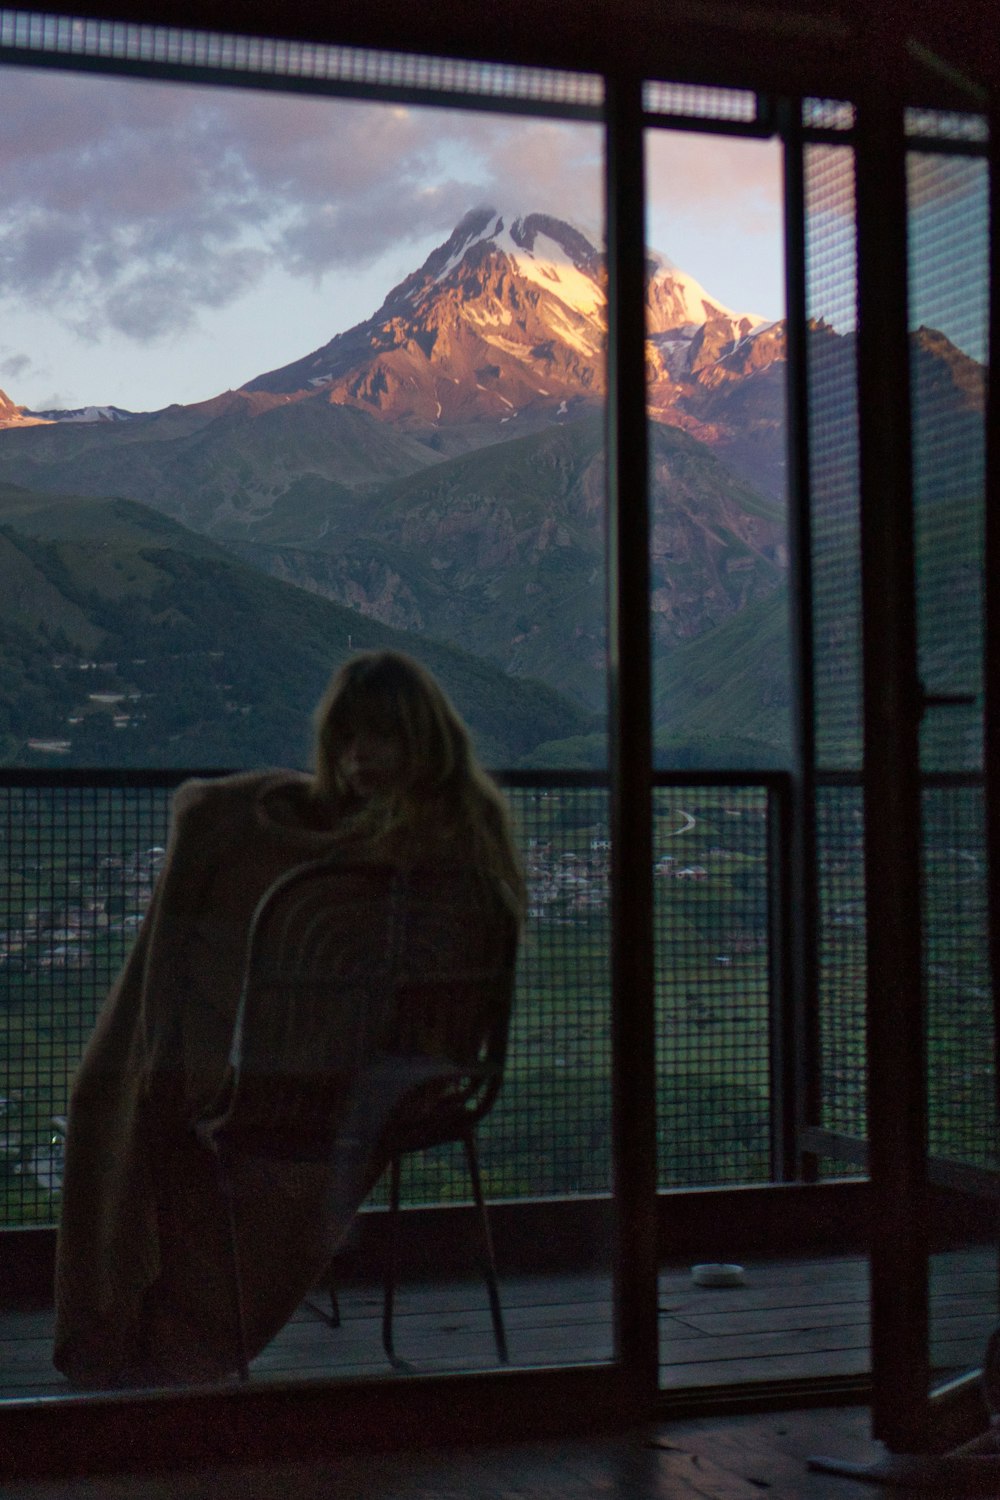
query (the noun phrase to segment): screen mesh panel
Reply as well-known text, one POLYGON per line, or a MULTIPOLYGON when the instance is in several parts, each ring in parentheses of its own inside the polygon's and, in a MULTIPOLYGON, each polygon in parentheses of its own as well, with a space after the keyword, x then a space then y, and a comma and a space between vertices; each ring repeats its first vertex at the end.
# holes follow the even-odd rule
POLYGON ((815 725, 817 762, 819 769, 840 770, 860 767, 862 738, 860 628, 860 541, 855 328, 857 320, 857 283, 855 245, 854 152, 846 146, 811 145, 805 151, 806 224, 805 229, 807 344, 813 595, 815 725))
POLYGON ((802 103, 802 122, 805 127, 817 130, 850 130, 855 122, 855 106, 849 102, 822 98, 805 98, 802 103))
POLYGON ((985 143, 990 135, 986 116, 962 112, 944 111, 911 107, 905 111, 905 129, 908 136, 944 141, 985 143))
POLYGON ((922 726, 921 763, 928 770, 969 770, 981 767, 982 613, 982 561, 984 544, 985 368, 988 308, 988 184, 986 162, 976 157, 910 152, 908 158, 911 361, 919 670, 926 694, 933 696, 965 696, 975 701, 928 707, 922 726))
POLYGON ((427 91, 559 105, 599 107, 603 98, 603 82, 597 75, 414 55, 114 21, 43 15, 4 9, 0 13, 0 46, 11 53, 46 53, 71 57, 248 74, 370 90, 427 91))
POLYGON ((820 1124, 826 1129, 862 1139, 866 1134, 866 915, 862 791, 859 779, 853 783, 845 778, 818 787, 816 809, 819 915, 818 978, 820 998, 821 1096, 820 1124))
MULTIPOLYGON (((988 960, 986 847, 982 782, 983 574, 985 507, 985 400, 989 287, 988 168, 979 155, 911 151, 908 155, 911 362, 919 671, 926 695, 942 701, 928 705, 921 725, 921 762, 924 773, 924 932, 927 1018, 928 1124, 930 1156, 976 1166, 997 1165, 991 984, 988 960)), ((955 140, 976 138, 976 116, 938 116, 932 123, 955 140)))
MULTIPOLYGON (((611 1181, 611 1108, 608 793, 601 787, 547 785, 542 781, 535 787, 517 786, 508 793, 527 876, 528 916, 520 951, 516 998, 504 1087, 478 1136, 485 1191, 496 1196, 518 1197, 609 1192, 611 1181)), ((411 1202, 431 1202, 469 1192, 459 1150, 448 1148, 403 1162, 403 1188, 411 1202)))
POLYGON ((655 794, 655 870, 658 1176, 661 1188, 767 1180, 770 1174, 770 991, 768 793, 760 787, 657 787, 655 794))
POLYGON ((650 113, 661 115, 704 120, 751 123, 757 119, 757 95, 753 91, 698 85, 651 81, 643 83, 643 106, 650 113))
MULTIPOLYGON (((844 773, 860 771, 862 748, 862 702, 859 479, 856 368, 857 274, 855 242, 854 152, 849 146, 812 144, 804 151, 807 350, 814 654, 813 677, 816 756, 819 779, 816 806, 816 849, 818 890, 817 955, 820 1068, 820 1123, 824 1128, 853 1136, 865 1135, 865 898, 861 786, 844 773)), ((835 118, 822 118, 818 100, 813 122, 831 126, 835 118)), ((835 117, 846 126, 853 122, 843 111, 835 117)))
POLYGON ((975 1166, 1000 1168, 997 1158, 993 1054, 993 1014, 988 947, 984 792, 982 786, 953 783, 924 790, 924 937, 926 957, 929 1155, 975 1166))
POLYGON ((163 857, 170 793, 166 787, 47 787, 3 787, 0 925, 0 1182, 3 1186, 2 1225, 52 1220, 52 1193, 61 1179, 61 1123, 66 1111, 69 1082, 106 993, 135 938, 163 857))
MULTIPOLYGON (((112 775, 59 787, 56 777, 10 777, 2 788, 3 903, 0 918, 0 1170, 4 1187, 4 1224, 52 1222, 57 1212, 61 1132, 71 1077, 101 1004, 137 934, 164 853, 172 789, 181 775, 147 773, 140 784, 116 785, 112 775)), ((656 910, 660 1179, 664 1186, 736 1183, 768 1177, 771 882, 775 853, 768 841, 770 788, 758 784, 670 786, 662 780, 656 792, 656 910)), ((500 1099, 479 1133, 485 1181, 490 1194, 516 1198, 609 1191, 611 1179, 610 974, 608 792, 584 779, 524 783, 523 776, 508 794, 528 874, 529 909, 520 958, 508 1067, 500 1099)), ((446 1149, 408 1162, 403 1171, 406 1202, 439 1202, 468 1195, 467 1175, 457 1154, 446 1149)))

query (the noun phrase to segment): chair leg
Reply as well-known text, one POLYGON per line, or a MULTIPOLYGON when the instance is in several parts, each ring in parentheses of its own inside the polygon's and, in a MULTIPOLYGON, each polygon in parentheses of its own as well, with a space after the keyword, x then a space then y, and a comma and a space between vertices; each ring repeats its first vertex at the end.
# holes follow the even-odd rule
POLYGON ((508 1349, 500 1301, 495 1255, 488 1214, 482 1190, 476 1147, 471 1130, 463 1138, 468 1168, 480 1224, 484 1254, 483 1268, 488 1290, 492 1322, 499 1361, 502 1365, 508 1363, 508 1349))
POLYGON ((241 1268, 239 1259, 235 1202, 231 1179, 217 1147, 215 1153, 219 1184, 224 1203, 229 1244, 230 1274, 234 1324, 236 1335, 236 1360, 240 1381, 247 1384, 250 1380, 241 1268))
POLYGON ((385 1262, 382 1331, 383 1348, 392 1366, 401 1372, 412 1373, 412 1365, 397 1356, 394 1350, 393 1319, 395 1291, 398 1277, 399 1248, 398 1244, 401 1170, 400 1157, 397 1153, 391 1159, 390 1172, 388 1247, 385 1262))

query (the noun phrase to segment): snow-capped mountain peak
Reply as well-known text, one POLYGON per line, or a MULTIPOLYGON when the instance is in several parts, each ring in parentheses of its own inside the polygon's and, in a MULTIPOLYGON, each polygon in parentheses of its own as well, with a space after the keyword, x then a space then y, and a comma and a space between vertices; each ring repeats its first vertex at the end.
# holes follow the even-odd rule
POLYGON ((597 237, 566 222, 541 213, 503 212, 492 207, 474 211, 461 222, 448 244, 450 255, 434 276, 434 284, 440 284, 460 265, 474 246, 483 245, 506 256, 520 274, 583 315, 591 317, 601 314, 606 300, 602 283, 603 257, 597 237))
POLYGON ((764 319, 757 314, 734 311, 709 294, 695 278, 679 268, 665 256, 650 249, 647 253, 649 328, 650 334, 660 334, 675 330, 690 335, 706 324, 720 319, 731 324, 734 335, 743 336, 763 323, 764 319))
MULTIPOLYGON (((250 381, 243 390, 322 398, 336 404, 354 405, 390 421, 415 428, 564 419, 602 399, 605 384, 606 258, 602 236, 545 212, 484 205, 469 211, 421 266, 390 291, 379 310, 303 359, 250 381)), ((733 313, 661 254, 648 256, 647 313, 651 339, 661 350, 662 367, 672 374, 685 366, 697 342, 700 360, 737 342, 763 321, 754 315, 733 313), (711 326, 711 340, 700 335, 711 326)))

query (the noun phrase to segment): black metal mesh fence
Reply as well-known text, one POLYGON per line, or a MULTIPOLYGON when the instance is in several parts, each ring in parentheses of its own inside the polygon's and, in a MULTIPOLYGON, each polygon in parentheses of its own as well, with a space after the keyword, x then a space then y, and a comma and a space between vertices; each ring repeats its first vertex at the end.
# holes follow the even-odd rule
POLYGON ((981 703, 983 639, 982 561, 984 548, 985 370, 989 286, 987 163, 976 156, 909 152, 908 163, 911 359, 915 540, 917 579, 919 670, 925 693, 932 699, 921 726, 921 759, 924 770, 976 770, 982 765, 982 712, 981 703), (933 704, 933 698, 951 698, 946 704, 933 704))
MULTIPOLYGON (((865 899, 861 786, 845 773, 861 769, 862 717, 859 470, 856 353, 857 289, 854 150, 847 144, 811 144, 804 151, 806 310, 809 323, 806 372, 809 398, 810 525, 812 556, 814 729, 820 784, 817 789, 815 830, 818 896, 816 968, 819 1036, 819 1124, 831 1131, 863 1139, 866 1131, 865 1079, 866 1041, 865 899)), ((853 122, 853 107, 814 101, 806 120, 815 127, 849 128, 853 122)), ((827 1162, 823 1170, 843 1172, 843 1163, 827 1162)))
MULTIPOLYGON (((929 777, 924 792, 924 940, 927 1014, 928 1144, 930 1155, 972 1166, 996 1165, 992 996, 988 955, 984 791, 978 777, 942 774, 929 777)), ((819 871, 819 978, 821 1013, 821 1124, 825 1129, 863 1140, 867 1132, 865 1098, 866 920, 878 921, 877 893, 873 893, 868 917, 865 901, 861 779, 843 777, 821 786, 818 797, 819 871)))
POLYGON ((821 769, 838 771, 861 766, 860 549, 856 361, 857 280, 854 235, 854 152, 848 145, 810 145, 804 153, 805 197, 806 310, 809 323, 806 376, 808 381, 814 659, 816 762, 821 769))
POLYGON ((658 1028, 658 1167, 661 1187, 766 1181, 770 1174, 770 1001, 771 961, 769 880, 773 870, 769 837, 769 793, 763 786, 691 786, 658 788, 655 797, 655 865, 656 973, 658 1028))
MULTIPOLYGON (((970 150, 911 151, 908 155, 909 277, 918 648, 920 677, 929 701, 920 729, 923 772, 924 924, 929 1151, 932 1157, 974 1166, 996 1166, 993 1018, 987 932, 987 871, 982 784, 977 774, 982 766, 983 572, 985 509, 985 395, 989 273, 988 172, 986 159, 970 150)), ((982 140, 984 122, 977 116, 910 111, 909 132, 955 143, 982 140)))
POLYGON ((997 1168, 993 1048, 993 1006, 988 957, 984 789, 980 785, 953 783, 927 787, 923 797, 925 856, 924 910, 927 999, 928 1123, 930 1156, 974 1166, 997 1168))
MULTIPOLYGON (((820 1124, 828 1130, 863 1139, 867 1131, 865 1088, 866 1062, 866 916, 862 792, 859 777, 826 780, 817 790, 818 924, 818 978, 820 1021, 820 1124)), ((831 1164, 831 1171, 843 1171, 843 1165, 831 1164)))
MULTIPOLYGON (((655 794, 658 1176, 664 1188, 767 1180, 772 1111, 781 1107, 771 1090, 771 1001, 776 850, 769 833, 777 784, 710 785, 689 779, 681 785, 659 785, 655 794)), ((6 1225, 53 1221, 68 1082, 104 996, 136 934, 162 857, 171 797, 167 780, 143 786, 8 786, 3 789, 3 891, 0 926, 0 1176, 6 1225)), ((602 1192, 610 1187, 610 1013, 607 791, 572 779, 561 785, 517 785, 509 793, 528 870, 529 905, 505 1088, 480 1137, 489 1193, 512 1198, 602 1192)), ((990 985, 986 962, 982 788, 970 779, 941 778, 926 792, 927 932, 932 1153, 975 1165, 987 1164, 993 1139, 990 985)), ((824 784, 819 794, 822 1125, 849 1136, 864 1137, 864 894, 860 783, 846 776, 824 784)), ((407 1201, 440 1201, 468 1194, 459 1156, 445 1150, 412 1160, 404 1186, 407 1201)))
MULTIPOLYGON (((80 772, 70 786, 12 775, 0 790, 3 888, 0 928, 0 1170, 4 1225, 53 1222, 60 1176, 60 1131, 71 1076, 105 995, 131 946, 153 889, 166 840, 173 776, 150 773, 128 786, 80 772)), ((664 1187, 766 1179, 769 1169, 769 988, 771 968, 769 808, 775 785, 704 785, 688 780, 682 787, 661 785, 656 792, 656 910, 658 1016, 659 1172, 664 1187)), ((479 1138, 489 1193, 514 1198, 609 1191, 611 1179, 609 842, 607 789, 581 777, 526 784, 523 777, 508 792, 528 874, 529 904, 505 1087, 479 1138)), ((412 1202, 464 1198, 469 1190, 459 1156, 446 1149, 413 1159, 404 1170, 404 1196, 412 1202)))
MULTIPOLYGON (((558 784, 510 787, 508 795, 528 878, 528 916, 520 952, 516 998, 504 1086, 478 1137, 485 1187, 492 1195, 516 1198, 609 1191, 611 1179, 610 1112, 611 1102, 608 835, 608 797, 605 789, 568 780, 558 784)), ((439 1201, 442 1197, 467 1196, 468 1188, 458 1148, 446 1148, 404 1161, 403 1190, 410 1201, 439 1201)))
POLYGON ((166 786, 33 786, 4 786, 0 836, 0 1181, 3 1194, 1 1224, 52 1220, 52 1191, 61 1178, 61 1137, 58 1126, 65 1113, 68 1084, 101 1003, 135 937, 162 858, 170 795, 166 786))

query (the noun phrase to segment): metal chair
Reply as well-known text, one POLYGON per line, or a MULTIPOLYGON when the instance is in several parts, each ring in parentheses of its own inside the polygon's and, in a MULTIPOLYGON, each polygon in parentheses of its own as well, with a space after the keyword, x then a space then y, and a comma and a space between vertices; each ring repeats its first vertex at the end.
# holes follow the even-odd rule
POLYGON ((427 954, 450 951, 451 978, 407 981, 399 986, 391 1050, 396 1056, 429 1056, 447 1059, 452 1068, 409 1092, 394 1111, 380 1142, 389 1173, 389 1237, 384 1279, 382 1338, 387 1357, 397 1369, 411 1368, 394 1353, 393 1314, 399 1266, 400 1179, 402 1158, 451 1142, 462 1144, 479 1227, 484 1275, 499 1362, 508 1363, 508 1349, 501 1307, 493 1240, 481 1182, 475 1129, 493 1107, 503 1079, 513 993, 518 924, 482 875, 448 875, 451 888, 442 904, 439 876, 412 885, 407 909, 415 941, 427 943, 427 954), (479 957, 479 972, 464 969, 463 949, 468 943, 467 921, 491 932, 491 947, 479 957))
POLYGON ((254 1163, 268 1176, 285 1163, 322 1163, 328 1167, 322 1210, 329 1227, 330 1254, 372 1183, 389 1165, 391 1233, 385 1284, 382 1339, 391 1362, 402 1368, 393 1350, 392 1315, 398 1259, 399 1160, 403 1154, 448 1140, 463 1140, 482 1228, 491 1312, 500 1358, 507 1356, 489 1225, 480 1185, 473 1131, 496 1097, 501 1082, 511 1003, 517 925, 491 877, 470 867, 393 867, 320 860, 296 867, 279 878, 259 902, 248 933, 243 980, 224 1091, 194 1129, 215 1160, 226 1215, 236 1363, 241 1379, 248 1380, 250 1353, 239 1240, 236 1177, 254 1163))

